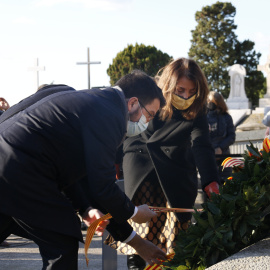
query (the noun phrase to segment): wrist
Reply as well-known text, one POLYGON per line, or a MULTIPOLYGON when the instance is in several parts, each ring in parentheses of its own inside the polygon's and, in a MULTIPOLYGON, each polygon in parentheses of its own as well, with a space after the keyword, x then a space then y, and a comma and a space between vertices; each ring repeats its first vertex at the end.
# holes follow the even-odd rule
POLYGON ((125 242, 136 250, 141 246, 143 241, 144 241, 139 235, 135 234, 135 236, 130 240, 131 241, 125 242))
POLYGON ((124 243, 130 243, 128 242, 132 241, 132 239, 136 236, 136 232, 134 231, 132 231, 132 232, 128 238, 121 242, 124 243))

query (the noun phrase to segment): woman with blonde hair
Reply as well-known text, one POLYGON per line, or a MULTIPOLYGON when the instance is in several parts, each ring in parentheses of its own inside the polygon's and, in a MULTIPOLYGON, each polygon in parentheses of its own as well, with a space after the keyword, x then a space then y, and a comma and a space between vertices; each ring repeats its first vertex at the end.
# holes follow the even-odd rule
POLYGON ((215 155, 222 155, 222 157, 216 157, 216 160, 218 168, 221 183, 224 182, 227 178, 231 176, 232 172, 232 168, 226 168, 222 170, 221 162, 227 157, 225 156, 230 154, 229 146, 233 144, 235 140, 236 135, 235 133, 235 129, 231 115, 228 112, 228 108, 224 100, 223 95, 215 91, 211 91, 208 96, 208 105, 207 103, 208 110, 207 117, 209 125, 210 137, 212 145, 215 151, 215 155))
MULTIPOLYGON (((214 152, 210 142, 208 124, 206 114, 206 103, 209 90, 205 76, 196 62, 186 58, 180 58, 171 62, 159 72, 158 85, 162 90, 167 103, 149 124, 147 130, 139 135, 125 139, 123 148, 124 154, 123 165, 125 192, 135 205, 146 204, 153 206, 181 208, 193 208, 197 193, 197 178, 196 165, 201 176, 202 187, 210 197, 211 192, 218 193, 219 180, 215 160, 214 152)), ((191 213, 178 213, 168 212, 160 214, 148 223, 139 225, 132 224, 135 231, 143 238, 147 239, 168 253, 172 252, 174 245, 175 238, 179 231, 188 229, 191 213)), ((119 250, 128 255, 128 269, 144 269, 146 263, 127 246, 118 245, 119 250)))

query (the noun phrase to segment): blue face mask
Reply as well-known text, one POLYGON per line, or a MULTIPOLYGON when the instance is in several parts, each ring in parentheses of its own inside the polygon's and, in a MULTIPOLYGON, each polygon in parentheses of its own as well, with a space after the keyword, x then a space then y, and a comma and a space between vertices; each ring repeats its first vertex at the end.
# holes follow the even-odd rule
POLYGON ((133 122, 129 120, 128 119, 127 130, 126 136, 131 137, 137 135, 141 133, 147 129, 148 123, 146 118, 143 113, 142 114, 138 122, 133 122))

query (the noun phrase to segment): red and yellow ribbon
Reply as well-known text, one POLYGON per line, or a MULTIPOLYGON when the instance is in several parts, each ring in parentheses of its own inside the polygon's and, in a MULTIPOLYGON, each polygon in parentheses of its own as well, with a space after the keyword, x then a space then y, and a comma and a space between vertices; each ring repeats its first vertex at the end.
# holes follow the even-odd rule
POLYGON ((87 252, 91 242, 94 234, 96 230, 96 229, 101 222, 108 219, 112 218, 111 214, 107 213, 109 214, 107 214, 96 220, 88 227, 86 237, 84 249, 85 249, 85 253, 86 263, 88 267, 89 259, 87 257, 87 252))
POLYGON ((268 138, 265 138, 263 142, 263 150, 268 153, 269 153, 270 149, 270 142, 268 138))
MULTIPOLYGON (((151 266, 151 265, 146 266, 144 269, 145 270, 161 270, 162 268, 162 264, 158 265, 159 264, 155 264, 151 266)), ((173 253, 175 252, 171 253, 167 255, 166 256, 167 260, 165 261, 161 260, 161 264, 162 262, 166 262, 172 260, 174 257, 175 253, 173 253)))
POLYGON ((229 157, 227 158, 222 162, 221 166, 223 166, 223 169, 229 167, 238 167, 243 168, 244 166, 244 162, 243 160, 238 158, 233 158, 229 157))

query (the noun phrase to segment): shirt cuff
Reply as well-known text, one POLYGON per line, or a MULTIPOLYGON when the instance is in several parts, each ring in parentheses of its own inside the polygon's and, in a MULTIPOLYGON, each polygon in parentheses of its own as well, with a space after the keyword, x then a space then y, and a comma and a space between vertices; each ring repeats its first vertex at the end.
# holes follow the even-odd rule
POLYGON ((121 242, 123 243, 127 243, 133 239, 135 237, 136 233, 137 232, 133 231, 132 232, 128 238, 121 242))
POLYGON ((139 207, 135 206, 133 215, 129 218, 131 219, 136 215, 138 211, 138 208, 139 207))

